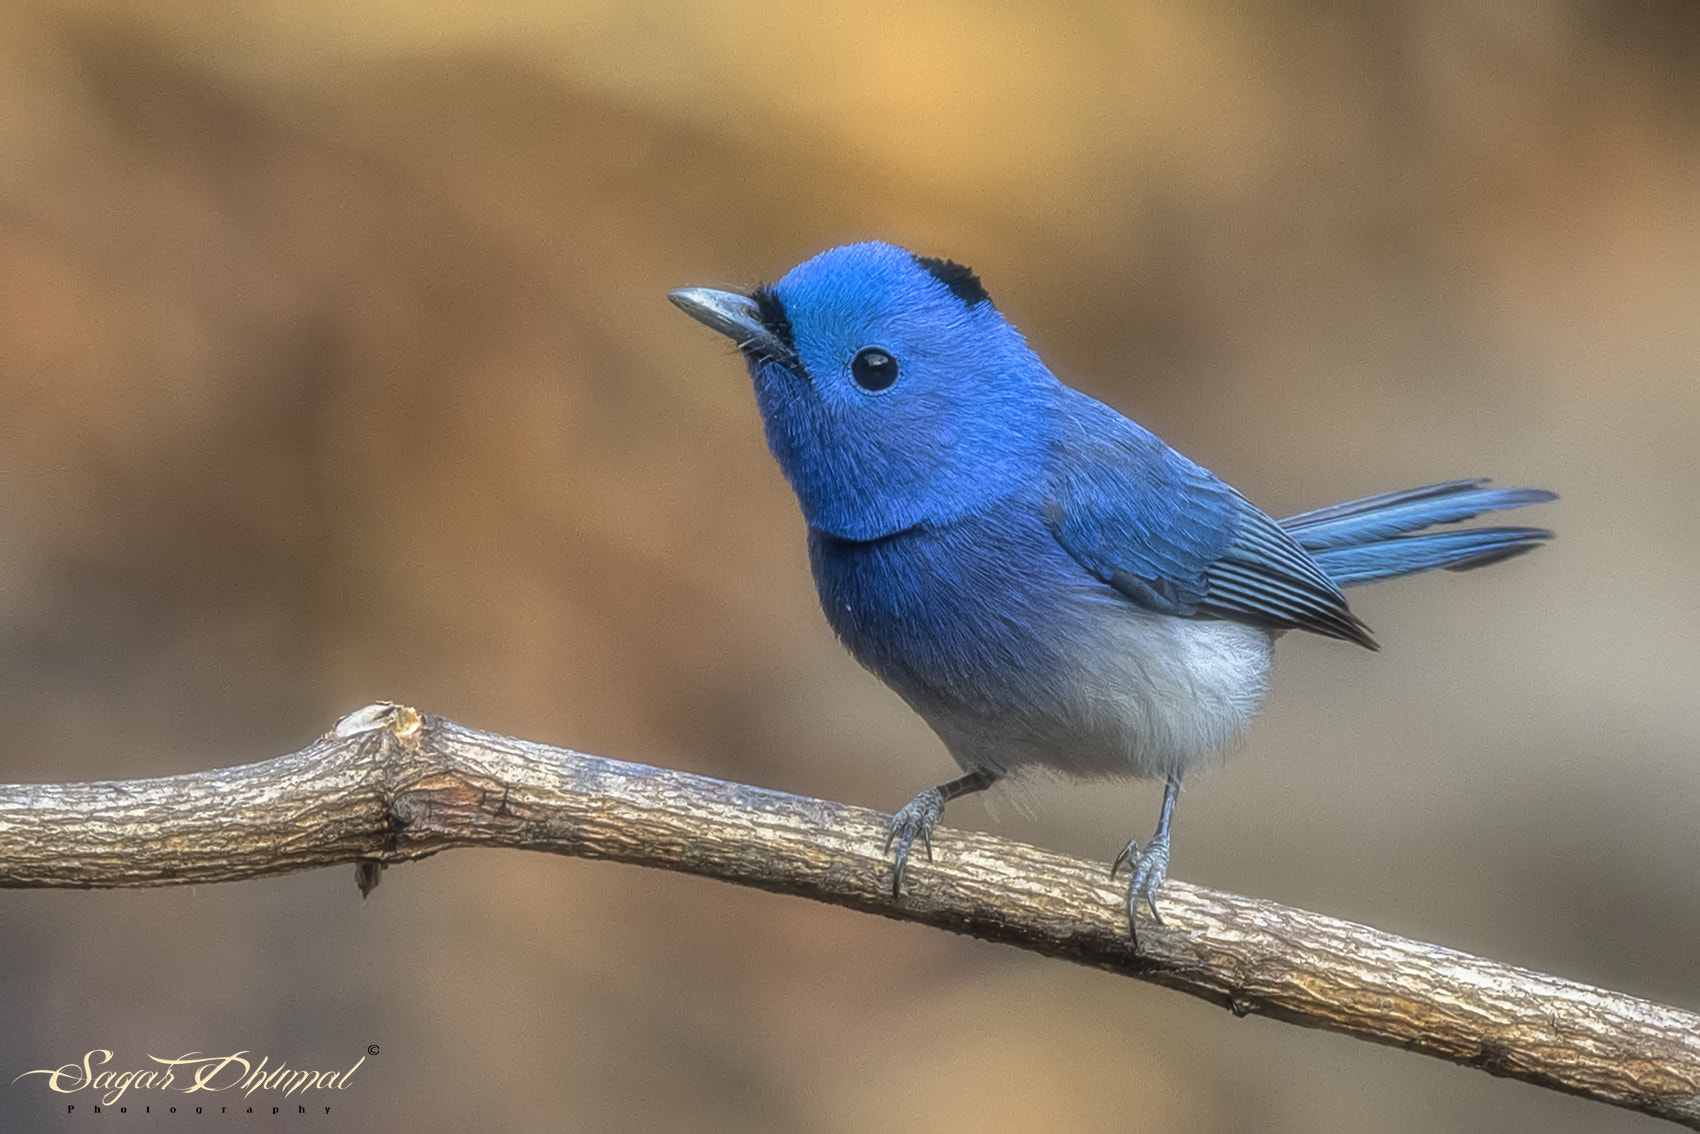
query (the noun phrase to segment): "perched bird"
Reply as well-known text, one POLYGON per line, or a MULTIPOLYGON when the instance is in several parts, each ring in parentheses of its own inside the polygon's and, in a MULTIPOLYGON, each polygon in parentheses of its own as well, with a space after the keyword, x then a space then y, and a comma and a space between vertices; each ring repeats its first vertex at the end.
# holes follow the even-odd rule
POLYGON ((1376 648, 1368 629, 1350 610, 1339 588, 1433 569, 1466 570, 1530 551, 1552 533, 1529 527, 1479 527, 1410 534, 1487 512, 1551 501, 1550 491, 1489 488, 1483 479, 1458 480, 1362 499, 1275 521, 1228 485, 1116 411, 1056 380, 966 267, 872 241, 826 251, 749 295, 692 287, 669 294, 676 306, 738 344, 753 380, 768 443, 802 506, 814 579, 825 616, 847 649, 927 721, 966 774, 916 795, 892 820, 887 851, 895 840, 894 894, 917 836, 926 845, 950 798, 983 790, 1027 764, 1082 777, 1135 776, 1167 781, 1155 837, 1128 843, 1110 869, 1131 868, 1126 901, 1131 931, 1142 898, 1160 925, 1154 894, 1167 873, 1175 796, 1187 771, 1243 734, 1267 689, 1272 642, 1288 629, 1300 629, 1376 648))

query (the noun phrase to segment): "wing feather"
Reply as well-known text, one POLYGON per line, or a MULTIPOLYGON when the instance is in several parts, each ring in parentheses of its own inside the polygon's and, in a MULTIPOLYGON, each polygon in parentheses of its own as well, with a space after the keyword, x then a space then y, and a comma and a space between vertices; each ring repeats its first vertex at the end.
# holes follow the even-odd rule
POLYGON ((1338 587, 1293 536, 1214 475, 1180 455, 1143 428, 1082 394, 1070 401, 1046 500, 1046 516, 1055 537, 1086 569, 1138 605, 1165 615, 1227 619, 1271 629, 1300 629, 1376 647, 1366 627, 1350 611, 1338 587))

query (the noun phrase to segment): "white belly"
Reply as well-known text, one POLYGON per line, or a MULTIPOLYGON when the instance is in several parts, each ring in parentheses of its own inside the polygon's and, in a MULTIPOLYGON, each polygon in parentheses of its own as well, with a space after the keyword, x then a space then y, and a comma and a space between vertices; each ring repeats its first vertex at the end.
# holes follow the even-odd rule
POLYGON ((988 715, 935 705, 916 705, 962 767, 1007 773, 1027 765, 1041 765, 1073 776, 1158 778, 1181 774, 1242 738, 1267 689, 1272 639, 1270 632, 1225 621, 1188 620, 1147 613, 1129 603, 1117 602, 1091 635, 1070 652, 1073 671, 1036 684, 1050 691, 1041 698, 988 715))

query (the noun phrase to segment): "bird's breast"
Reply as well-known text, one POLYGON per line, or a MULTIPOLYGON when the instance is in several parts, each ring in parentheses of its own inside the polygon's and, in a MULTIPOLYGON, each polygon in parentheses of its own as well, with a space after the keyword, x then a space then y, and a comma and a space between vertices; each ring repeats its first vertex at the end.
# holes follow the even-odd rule
POLYGON ((875 541, 852 543, 811 531, 811 561, 822 607, 835 632, 857 659, 896 691, 929 722, 964 767, 1003 770, 1034 762, 1079 775, 1159 775, 1179 771, 1242 734, 1267 685, 1270 635, 1232 623, 1181 619, 1145 612, 1079 567, 1044 526, 1038 508, 1009 507, 938 527, 921 526, 875 541))

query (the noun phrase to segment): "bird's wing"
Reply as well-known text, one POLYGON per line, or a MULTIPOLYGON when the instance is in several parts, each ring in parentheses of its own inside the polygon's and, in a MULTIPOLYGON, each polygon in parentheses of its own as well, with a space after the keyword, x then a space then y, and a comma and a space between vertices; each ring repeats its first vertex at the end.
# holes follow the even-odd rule
POLYGON ((1071 405, 1055 452, 1045 500, 1046 519, 1055 537, 1083 567, 1132 601, 1155 612, 1183 617, 1215 617, 1273 629, 1302 629, 1376 648, 1367 628, 1351 613, 1341 592, 1304 549, 1273 520, 1209 472, 1169 448, 1159 438, 1106 407, 1082 396, 1082 404, 1071 405))

